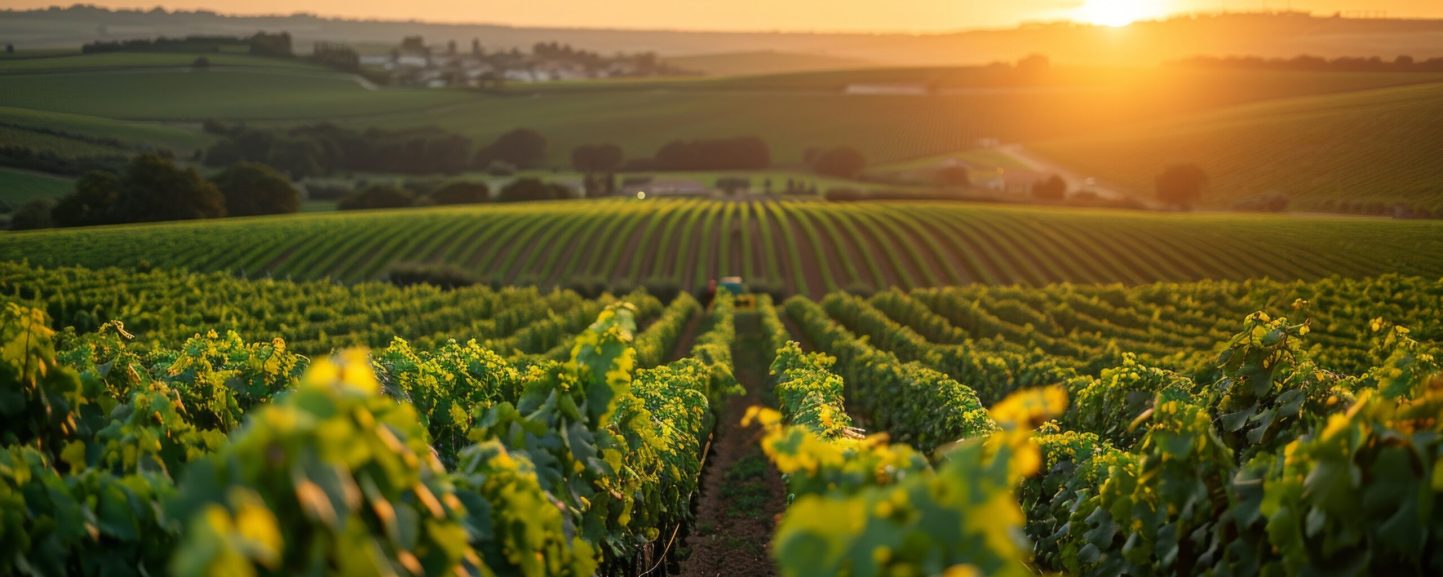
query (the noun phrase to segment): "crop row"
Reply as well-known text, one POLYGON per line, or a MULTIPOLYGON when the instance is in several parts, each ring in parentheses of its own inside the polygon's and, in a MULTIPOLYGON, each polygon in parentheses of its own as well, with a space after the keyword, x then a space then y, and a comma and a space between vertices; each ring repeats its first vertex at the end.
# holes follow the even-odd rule
MULTIPOLYGON (((948 417, 919 409, 874 413, 878 404, 917 407, 972 393, 967 377, 960 383, 941 376, 906 387, 868 388, 878 365, 909 366, 887 349, 934 360, 945 356, 914 337, 888 336, 899 329, 859 299, 834 294, 821 305, 797 297, 787 303, 787 313, 819 352, 804 352, 795 342, 781 345, 771 366, 780 413, 757 409, 751 415, 767 430, 761 445, 787 479, 793 499, 774 536, 773 555, 784 575, 996 574, 1145 575, 1159 574, 1302 575, 1431 574, 1443 569, 1443 517, 1438 516, 1443 464, 1443 350, 1390 320, 1372 319, 1354 338, 1364 353, 1328 354, 1338 339, 1319 338, 1311 324, 1255 311, 1237 329, 1192 355, 1209 357, 1210 368, 1188 375, 1147 364, 1128 351, 1094 375, 1074 374, 1053 386, 1011 391, 982 415, 982 426, 934 432, 951 442, 926 441, 915 449, 852 428, 857 421, 899 440, 929 441, 914 434, 948 417), (877 323, 878 351, 843 327, 877 323), (1340 369, 1333 361, 1364 364, 1340 369)), ((1338 322, 1390 308, 1395 294, 1421 299, 1434 285, 1415 279, 1389 278, 1353 283, 1208 287, 1208 283, 1172 287, 1179 297, 1225 287, 1242 293, 1351 295, 1335 314, 1321 314, 1338 322)), ((926 332, 960 339, 962 330, 933 323, 926 332)), ((978 410, 966 404, 952 420, 971 420, 978 410)), ((893 294, 896 310, 916 309, 893 294)))
POLYGON ((0 248, 0 258, 49 266, 109 266, 224 271, 255 277, 360 281, 383 279, 400 264, 440 264, 492 284, 550 287, 649 287, 659 291, 698 289, 719 276, 741 275, 760 292, 817 297, 836 290, 867 294, 890 286, 904 289, 971 284, 1040 286, 1059 282, 1145 284, 1150 282, 1269 277, 1284 280, 1391 273, 1443 276, 1443 227, 1437 223, 1220 215, 1169 215, 1011 208, 935 203, 830 203, 795 201, 609 201, 294 216, 207 223, 172 223, 75 231, 61 230, 13 235, 0 248))
MULTIPOLYGON (((669 306, 583 300, 568 315, 596 311, 577 332, 545 341, 567 344, 568 354, 560 361, 533 357, 515 363, 474 340, 419 347, 398 338, 371 355, 358 348, 312 359, 296 354, 281 338, 254 344, 208 330, 182 341, 148 341, 140 348, 121 325, 109 322, 96 331, 56 333, 43 310, 26 308, 7 296, 0 325, 0 377, 7 392, 0 406, 0 501, 10 513, 0 518, 7 546, 0 550, 0 568, 56 575, 203 574, 290 574, 314 571, 378 574, 583 575, 622 573, 664 529, 685 521, 698 486, 703 448, 719 402, 737 391, 731 376, 732 304, 724 294, 712 304, 692 349, 670 360, 699 305, 685 294, 669 306), (638 333, 637 318, 644 307, 658 320, 638 333)), ((545 333, 562 333, 571 324, 560 315, 545 333)))

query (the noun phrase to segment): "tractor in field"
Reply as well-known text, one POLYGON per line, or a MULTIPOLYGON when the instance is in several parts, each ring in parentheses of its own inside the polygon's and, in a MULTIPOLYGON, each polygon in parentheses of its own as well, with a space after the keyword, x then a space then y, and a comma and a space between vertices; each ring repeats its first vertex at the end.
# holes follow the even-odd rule
POLYGON ((713 296, 719 291, 727 291, 735 297, 735 306, 741 310, 747 310, 754 309, 756 304, 755 296, 746 290, 742 277, 738 276, 729 276, 709 281, 708 294, 713 296))

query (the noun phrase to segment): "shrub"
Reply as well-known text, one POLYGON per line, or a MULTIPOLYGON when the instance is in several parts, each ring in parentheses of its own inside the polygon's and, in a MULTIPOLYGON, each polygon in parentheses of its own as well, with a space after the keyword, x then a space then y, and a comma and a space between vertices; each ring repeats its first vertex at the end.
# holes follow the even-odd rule
POLYGON ((300 210, 300 193, 287 178, 266 165, 255 163, 239 163, 223 171, 211 180, 225 197, 227 214, 231 216, 243 216, 294 213, 300 210))
POLYGON ((415 201, 414 196, 410 191, 393 185, 380 184, 371 186, 348 197, 340 202, 338 206, 340 210, 380 209, 389 208, 401 208, 413 206, 415 201))

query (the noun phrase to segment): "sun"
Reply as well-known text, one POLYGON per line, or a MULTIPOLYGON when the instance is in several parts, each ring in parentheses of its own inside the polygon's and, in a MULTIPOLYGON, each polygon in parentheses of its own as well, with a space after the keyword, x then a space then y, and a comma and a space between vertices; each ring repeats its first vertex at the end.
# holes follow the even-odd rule
POLYGON ((1126 26, 1144 18, 1155 16, 1155 10, 1156 0, 1087 0, 1084 5, 1074 11, 1073 16, 1076 20, 1109 27, 1121 27, 1126 26))

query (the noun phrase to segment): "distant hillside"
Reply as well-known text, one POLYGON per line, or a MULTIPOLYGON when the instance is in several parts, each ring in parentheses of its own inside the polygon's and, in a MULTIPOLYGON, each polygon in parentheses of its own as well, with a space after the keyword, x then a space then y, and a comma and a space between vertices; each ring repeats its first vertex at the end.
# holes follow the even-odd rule
POLYGON ((1221 207, 1275 193, 1288 196, 1293 209, 1375 213, 1390 213, 1396 205, 1443 215, 1443 100, 1443 83, 1294 98, 1245 105, 1117 130, 1103 130, 1089 137, 1046 143, 1035 148, 1066 165, 1138 191, 1152 191, 1154 177, 1170 163, 1196 163, 1212 176, 1206 204, 1221 207))
POLYGON ((822 55, 769 51, 750 51, 675 57, 666 59, 668 63, 683 69, 711 76, 735 76, 760 75, 862 68, 870 64, 863 60, 822 55))
POLYGON ((235 17, 206 12, 110 11, 89 6, 63 9, 0 12, 0 39, 24 49, 74 47, 88 41, 195 34, 249 34, 258 30, 291 32, 302 50, 321 40, 368 44, 394 44, 407 35, 422 35, 432 42, 481 40, 488 48, 526 47, 541 41, 558 41, 602 53, 652 51, 672 57, 735 52, 776 52, 862 60, 881 64, 936 65, 1012 60, 1030 53, 1046 53, 1061 61, 1092 64, 1150 64, 1200 54, 1243 54, 1276 57, 1310 54, 1322 56, 1443 57, 1443 20, 1374 20, 1314 17, 1302 13, 1212 15, 1140 23, 1121 29, 1063 23, 1030 25, 1015 29, 933 34, 754 33, 544 28, 526 28, 487 24, 436 24, 417 22, 340 20, 306 15, 263 17, 235 17))

